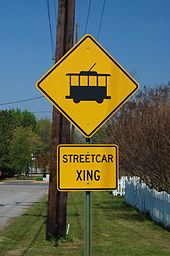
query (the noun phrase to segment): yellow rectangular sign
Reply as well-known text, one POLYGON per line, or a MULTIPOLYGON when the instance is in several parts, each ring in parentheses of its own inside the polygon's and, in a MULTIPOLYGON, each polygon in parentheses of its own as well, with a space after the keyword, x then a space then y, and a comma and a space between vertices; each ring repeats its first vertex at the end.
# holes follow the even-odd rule
POLYGON ((62 144, 57 147, 57 189, 61 191, 110 191, 117 188, 118 172, 118 149, 117 145, 109 144, 110 145, 86 144, 62 144))

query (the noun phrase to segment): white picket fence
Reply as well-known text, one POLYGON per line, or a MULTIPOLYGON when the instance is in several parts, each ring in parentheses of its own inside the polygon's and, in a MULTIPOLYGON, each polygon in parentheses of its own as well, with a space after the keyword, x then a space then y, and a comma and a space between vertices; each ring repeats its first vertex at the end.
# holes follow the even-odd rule
POLYGON ((164 225, 166 228, 170 228, 170 194, 169 194, 165 192, 158 192, 154 189, 150 189, 146 184, 141 182, 139 178, 135 178, 128 180, 126 178, 125 193, 125 199, 126 203, 136 208, 141 212, 146 213, 148 213, 153 220, 164 225))
POLYGON ((118 186, 116 190, 112 191, 112 195, 115 196, 125 196, 125 191, 126 181, 129 180, 139 180, 139 178, 137 177, 133 177, 121 176, 120 180, 119 178, 118 181, 118 186))
POLYGON ((121 179, 118 180, 118 188, 112 192, 112 195, 115 196, 124 196, 125 194, 125 183, 127 179, 127 177, 126 176, 122 176, 121 179))

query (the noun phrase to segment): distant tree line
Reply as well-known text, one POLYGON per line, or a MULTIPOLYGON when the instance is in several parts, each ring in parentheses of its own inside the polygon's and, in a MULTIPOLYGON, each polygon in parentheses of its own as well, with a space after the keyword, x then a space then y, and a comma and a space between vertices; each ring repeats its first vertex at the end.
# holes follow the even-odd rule
POLYGON ((49 119, 43 119, 37 120, 35 116, 31 112, 27 111, 22 111, 18 109, 13 110, 0 110, 0 172, 1 176, 6 177, 17 175, 17 177, 22 174, 27 175, 31 167, 36 167, 41 169, 44 174, 47 170, 49 165, 49 161, 51 138, 51 123, 49 119))
POLYGON ((123 106, 117 113, 94 138, 94 142, 107 143, 115 143, 119 146, 120 152, 120 166, 121 174, 132 176, 139 176, 150 188, 154 188, 159 191, 166 191, 170 194, 170 81, 169 84, 157 86, 153 88, 146 87, 138 92, 134 98, 123 106))

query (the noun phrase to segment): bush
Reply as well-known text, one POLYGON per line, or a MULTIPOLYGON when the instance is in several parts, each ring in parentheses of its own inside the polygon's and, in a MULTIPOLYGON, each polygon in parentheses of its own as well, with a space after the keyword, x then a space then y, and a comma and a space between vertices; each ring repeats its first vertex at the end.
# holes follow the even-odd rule
POLYGON ((36 179, 34 180, 39 181, 43 181, 43 177, 36 177, 36 179))
POLYGON ((145 88, 142 92, 138 93, 135 99, 125 104, 125 105, 118 113, 114 119, 108 124, 106 129, 107 137, 110 143, 117 143, 120 149, 120 165, 126 175, 132 175, 139 176, 149 187, 153 187, 159 191, 165 191, 170 192, 170 82, 168 85, 160 86, 156 88, 145 88))

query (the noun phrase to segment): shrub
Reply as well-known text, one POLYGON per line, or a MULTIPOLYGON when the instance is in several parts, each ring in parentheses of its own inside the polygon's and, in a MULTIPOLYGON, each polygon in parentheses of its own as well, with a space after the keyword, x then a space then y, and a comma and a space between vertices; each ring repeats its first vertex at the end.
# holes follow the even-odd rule
POLYGON ((142 92, 138 93, 134 100, 127 103, 125 105, 118 113, 108 124, 106 128, 107 137, 110 143, 117 143, 120 149, 120 165, 126 175, 132 175, 139 176, 149 187, 153 187, 159 191, 165 191, 170 192, 170 82, 168 85, 164 85, 154 88, 145 88, 142 92))
POLYGON ((36 177, 36 181, 43 181, 43 177, 36 177))

